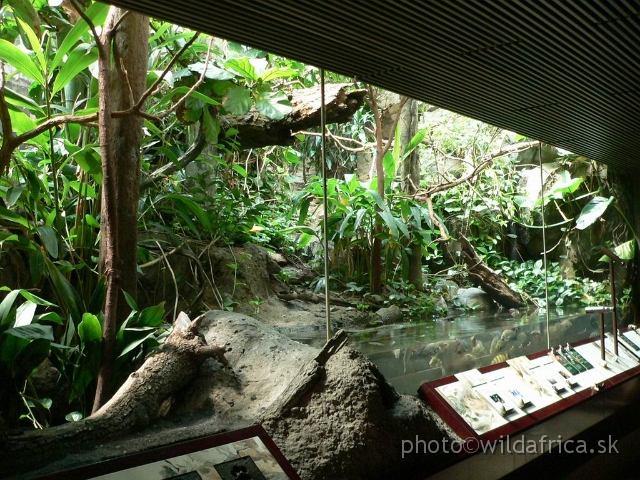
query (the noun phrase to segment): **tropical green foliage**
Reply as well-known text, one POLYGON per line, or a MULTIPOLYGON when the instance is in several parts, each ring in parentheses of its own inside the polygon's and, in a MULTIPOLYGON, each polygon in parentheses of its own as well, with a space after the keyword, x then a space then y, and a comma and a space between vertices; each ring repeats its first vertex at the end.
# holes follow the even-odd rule
MULTIPOLYGON (((401 145, 399 131, 393 132, 393 146, 384 157, 384 198, 376 189, 377 179, 355 174, 358 163, 375 151, 374 113, 368 106, 355 113, 352 123, 330 126, 330 133, 340 140, 329 147, 328 212, 321 212, 323 193, 319 170, 320 139, 317 131, 301 135, 295 146, 239 151, 236 130, 221 123, 221 116, 256 112, 272 120, 283 119, 292 109, 285 89, 315 86, 319 81, 317 69, 231 42, 200 37, 193 31, 152 19, 147 84, 153 87, 146 102, 142 156, 143 178, 154 179, 140 191, 139 228, 145 235, 138 248, 141 264, 163 259, 155 244, 177 249, 191 238, 205 245, 230 245, 251 241, 319 264, 322 235, 319 217, 328 215, 332 286, 367 299, 372 281, 373 241, 381 240, 386 303, 399 305, 410 319, 424 319, 445 309, 433 284, 447 274, 464 284, 465 270, 451 247, 459 235, 467 236, 483 259, 514 287, 542 306, 544 278, 549 282, 549 306, 602 304, 609 300, 598 257, 577 272, 551 262, 545 275, 539 254, 513 249, 524 229, 532 236, 542 227, 540 208, 545 205, 547 224, 559 239, 548 251, 577 242, 572 235, 581 230, 596 234, 606 219, 618 214, 627 226, 611 238, 598 237, 597 245, 607 245, 624 259, 634 258, 636 237, 607 178, 589 161, 567 154, 541 169, 519 163, 516 153, 485 161, 503 146, 523 141, 513 134, 424 105, 420 110, 421 128, 407 145, 401 145), (453 182, 427 198, 402 193, 400 170, 411 151, 421 157, 421 190, 453 182), (424 290, 408 284, 408 260, 414 246, 419 246, 423 256, 424 290), (207 143, 185 169, 181 161, 203 134, 207 143), (544 193, 527 181, 544 175, 544 193), (477 176, 453 185, 482 164, 477 176), (173 166, 170 175, 160 171, 173 166), (384 227, 376 233, 376 222, 384 227)), ((0 415, 14 426, 24 419, 39 428, 52 422, 52 398, 41 398, 31 381, 46 358, 59 373, 66 420, 78 420, 89 413, 101 358, 105 279, 100 273, 102 162, 95 123, 98 106, 96 71, 97 49, 88 24, 82 19, 73 24, 64 10, 43 0, 9 0, 0 5, 0 57, 7 74, 1 99, 11 120, 11 132, 3 131, 3 142, 12 137, 23 141, 13 152, 8 172, 0 177, 0 256, 11 250, 28 266, 28 277, 5 289, 0 307, 0 415), (23 91, 13 87, 21 81, 30 85, 23 91)), ((116 382, 120 381, 167 337, 172 319, 161 304, 151 307, 125 294, 131 313, 118 327, 116 342, 116 382)), ((84 13, 95 26, 103 23, 109 6, 93 1, 84 13)), ((232 295, 220 300, 220 308, 232 309, 238 304, 232 295)), ((326 280, 320 273, 310 286, 318 291, 326 280)), ((257 313, 266 299, 255 298, 249 302, 257 313)), ((238 277, 238 263, 227 264, 238 277)), ((346 79, 330 74, 329 79, 342 82, 346 79)), ((278 278, 289 281, 284 271, 278 278)))

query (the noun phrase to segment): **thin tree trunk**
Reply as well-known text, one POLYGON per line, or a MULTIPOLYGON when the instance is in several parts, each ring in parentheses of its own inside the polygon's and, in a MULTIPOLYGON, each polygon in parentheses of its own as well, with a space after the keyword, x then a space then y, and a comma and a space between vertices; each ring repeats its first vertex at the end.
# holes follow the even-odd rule
MULTIPOLYGON (((137 244, 139 188, 141 172, 141 147, 143 118, 137 114, 113 119, 113 149, 117 164, 117 181, 116 200, 118 207, 118 243, 121 265, 121 279, 120 288, 135 298, 137 291, 137 244)), ((118 27, 113 46, 114 63, 111 76, 112 83, 111 94, 113 110, 125 110, 131 107, 142 95, 146 89, 149 33, 149 18, 129 11, 118 27)), ((128 316, 127 305, 121 292, 117 317, 119 323, 128 316)), ((121 9, 118 14, 120 19, 125 12, 121 9)))
POLYGON ((100 44, 100 112, 99 123, 103 170, 102 201, 101 255, 103 271, 107 276, 107 294, 104 317, 101 366, 99 371, 93 411, 97 411, 110 397, 113 390, 113 365, 118 321, 127 317, 126 304, 122 295, 123 290, 135 297, 137 282, 137 221, 140 177, 140 144, 142 136, 142 117, 135 114, 113 120, 110 113, 115 110, 125 110, 130 107, 140 98, 146 87, 148 48, 148 17, 111 8, 100 44), (112 38, 114 59, 112 70, 110 51, 112 38))
MULTIPOLYGON (((383 162, 384 153, 383 138, 383 131, 381 121, 381 115, 377 101, 377 94, 373 86, 369 86, 369 104, 373 112, 375 122, 376 148, 375 160, 377 180, 377 193, 384 201, 384 190, 385 180, 383 162)), ((382 242, 381 238, 382 230, 382 220, 379 215, 376 215, 374 227, 374 235, 372 253, 372 270, 371 287, 372 293, 379 294, 382 292, 382 242)), ((380 210, 376 205, 376 213, 380 210)))
MULTIPOLYGON (((418 116, 418 102, 410 98, 401 113, 400 123, 402 148, 406 147, 417 132, 418 116)), ((420 167, 418 151, 415 148, 404 161, 402 166, 403 170, 402 178, 404 192, 410 195, 414 195, 417 191, 420 181, 420 167)), ((422 246, 414 240, 410 244, 410 251, 408 261, 408 281, 417 289, 422 290, 423 283, 422 278, 422 246)))
MULTIPOLYGON (((389 150, 392 144, 391 139, 384 145, 383 138, 384 134, 382 126, 382 114, 379 108, 376 90, 371 84, 368 88, 369 93, 367 102, 372 110, 374 116, 375 124, 376 148, 375 161, 377 180, 377 192, 381 199, 384 200, 385 194, 385 177, 383 159, 386 154, 389 150)), ((375 219, 371 264, 371 292, 379 295, 382 291, 382 278, 383 274, 382 253, 382 243, 383 221, 378 213, 375 219)), ((390 131, 390 136, 394 135, 403 109, 408 99, 407 97, 401 97, 397 112, 390 131)), ((379 213, 380 209, 376 204, 376 212, 379 213)))
POLYGON ((93 412, 109 399, 113 364, 113 354, 116 332, 116 318, 120 273, 120 265, 118 247, 118 213, 115 195, 116 187, 116 165, 112 142, 113 131, 111 114, 112 106, 110 97, 111 87, 111 44, 112 30, 115 24, 115 8, 112 8, 105 24, 101 37, 97 39, 99 54, 99 113, 98 117, 99 129, 99 141, 101 150, 103 182, 101 192, 101 252, 103 273, 107 276, 107 287, 104 311, 101 364, 98 375, 96 393, 94 400, 93 412))

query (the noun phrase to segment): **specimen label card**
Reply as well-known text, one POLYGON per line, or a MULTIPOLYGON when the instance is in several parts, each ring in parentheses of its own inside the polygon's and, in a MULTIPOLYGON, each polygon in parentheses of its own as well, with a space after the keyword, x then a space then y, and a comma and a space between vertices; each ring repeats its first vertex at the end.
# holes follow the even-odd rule
POLYGON ((539 408, 549 405, 559 400, 560 396, 555 392, 551 384, 546 381, 537 379, 531 371, 534 366, 527 357, 522 356, 516 358, 507 360, 515 377, 530 390, 531 394, 530 400, 539 408))
POLYGON ((468 425, 478 434, 482 434, 508 423, 483 397, 465 382, 457 381, 436 388, 436 390, 453 408, 468 425))

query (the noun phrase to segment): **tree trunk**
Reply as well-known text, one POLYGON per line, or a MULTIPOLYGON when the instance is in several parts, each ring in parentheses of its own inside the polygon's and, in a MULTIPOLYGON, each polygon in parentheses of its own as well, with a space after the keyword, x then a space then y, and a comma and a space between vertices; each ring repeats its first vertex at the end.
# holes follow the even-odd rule
MULTIPOLYGON (((383 144, 383 132, 380 112, 377 101, 377 94, 373 86, 369 86, 369 101, 373 112, 375 123, 376 146, 375 161, 377 180, 377 192, 381 199, 384 200, 384 191, 385 179, 383 161, 385 150, 383 144)), ((371 261, 372 265, 371 272, 372 272, 371 287, 372 293, 379 295, 382 291, 382 242, 381 237, 383 229, 381 215, 376 215, 374 227, 374 235, 371 261)), ((376 204, 376 213, 381 209, 376 204)))
POLYGON ((110 396, 116 329, 116 320, 120 275, 120 259, 118 249, 118 212, 115 198, 116 186, 116 164, 112 141, 113 132, 111 115, 112 109, 110 98, 111 78, 110 72, 111 64, 111 45, 112 29, 115 24, 116 9, 112 7, 108 16, 101 37, 96 39, 99 52, 99 112, 98 116, 99 130, 99 140, 101 151, 103 182, 101 192, 101 271, 107 277, 102 340, 102 357, 97 379, 96 394, 94 400, 93 411, 97 410, 110 396))
POLYGON ((113 368, 115 343, 118 319, 123 320, 127 314, 121 291, 126 291, 135 297, 137 272, 137 221, 140 174, 140 143, 142 136, 142 118, 136 114, 117 119, 110 118, 113 110, 124 110, 133 105, 145 90, 148 58, 148 17, 111 7, 100 43, 100 112, 99 123, 103 170, 101 217, 101 264, 103 272, 107 275, 107 296, 105 304, 101 363, 93 407, 94 412, 107 402, 113 390, 113 368), (114 60, 112 70, 111 53, 112 39, 114 60))
MULTIPOLYGON (((371 84, 368 88, 368 98, 367 102, 373 113, 375 124, 376 150, 375 157, 375 163, 377 179, 377 193, 383 201, 385 197, 385 176, 383 159, 393 143, 390 141, 384 144, 384 132, 382 124, 382 113, 378 105, 376 89, 371 84)), ((378 294, 382 293, 383 262, 382 264, 382 243, 383 221, 379 213, 381 208, 376 204, 376 215, 374 227, 371 266, 371 278, 370 283, 372 293, 378 294)), ((390 136, 395 133, 403 108, 409 98, 401 97, 397 112, 390 131, 390 136)))
MULTIPOLYGON (((113 119, 113 149, 117 164, 116 177, 116 201, 118 205, 118 215, 119 249, 121 265, 121 289, 136 298, 137 288, 137 233, 139 189, 141 170, 141 147, 143 119, 140 115, 129 115, 124 117, 113 119)), ((128 109, 140 98, 146 89, 148 57, 149 27, 149 18, 129 11, 119 27, 114 38, 111 98, 113 111, 128 109)), ((128 313, 124 299, 121 293, 118 311, 118 322, 124 321, 128 313)), ((121 9, 118 18, 125 14, 121 9)))
MULTIPOLYGON (((403 151, 417 133, 418 115, 418 102, 413 99, 409 99, 406 104, 401 113, 400 123, 401 133, 400 137, 403 151)), ((415 195, 420 183, 420 161, 417 149, 414 149, 403 162, 402 183, 404 192, 410 195, 415 195)), ((417 290, 422 290, 423 286, 422 275, 422 246, 419 242, 412 240, 409 246, 410 250, 408 261, 408 280, 417 290)))

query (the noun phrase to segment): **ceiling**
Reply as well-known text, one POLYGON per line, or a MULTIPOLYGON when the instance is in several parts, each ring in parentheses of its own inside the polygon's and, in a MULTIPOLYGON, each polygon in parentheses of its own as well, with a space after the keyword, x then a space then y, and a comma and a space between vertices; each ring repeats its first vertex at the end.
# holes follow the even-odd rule
POLYGON ((283 0, 273 1, 239 0, 109 0, 113 4, 343 74, 425 102, 457 112, 620 168, 640 169, 640 9, 640 0, 468 0, 408 1, 404 0, 334 1, 283 0))

